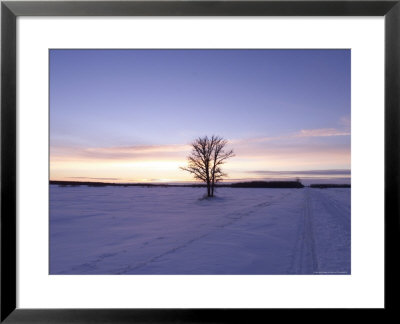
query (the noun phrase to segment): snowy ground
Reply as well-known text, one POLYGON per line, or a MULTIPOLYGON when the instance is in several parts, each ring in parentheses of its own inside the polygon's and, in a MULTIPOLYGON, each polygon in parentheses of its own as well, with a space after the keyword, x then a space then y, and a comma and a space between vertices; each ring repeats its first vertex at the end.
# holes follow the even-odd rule
POLYGON ((332 274, 350 274, 350 189, 255 189, 221 188, 217 191, 218 198, 201 200, 205 188, 119 187, 62 187, 50 185, 50 274, 332 274))

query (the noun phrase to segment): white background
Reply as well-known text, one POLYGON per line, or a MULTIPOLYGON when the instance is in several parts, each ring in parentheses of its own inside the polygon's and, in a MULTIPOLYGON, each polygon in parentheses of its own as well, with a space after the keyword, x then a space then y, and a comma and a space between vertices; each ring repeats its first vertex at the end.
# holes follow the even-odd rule
POLYGON ((384 283, 384 172, 384 18, 280 18, 274 17, 180 18, 65 18, 18 17, 18 266, 18 308, 85 308, 210 307, 261 308, 284 307, 383 307, 384 283), (48 59, 48 48, 350 48, 352 55, 352 211, 352 275, 224 276, 178 276, 112 275, 108 276, 48 275, 48 59))

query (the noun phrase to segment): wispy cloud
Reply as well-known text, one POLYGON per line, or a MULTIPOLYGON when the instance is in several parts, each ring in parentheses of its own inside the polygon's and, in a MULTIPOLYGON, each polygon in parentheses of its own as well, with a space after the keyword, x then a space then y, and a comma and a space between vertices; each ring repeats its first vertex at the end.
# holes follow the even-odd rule
POLYGON ((85 149, 89 152, 93 152, 100 153, 98 152, 111 153, 137 154, 157 153, 174 152, 179 152, 189 148, 189 145, 149 145, 145 146, 144 144, 139 146, 109 147, 101 148, 103 147, 97 148, 91 148, 85 149))
POLYGON ((334 128, 325 128, 321 129, 306 129, 302 130, 294 135, 294 137, 321 137, 340 136, 349 136, 350 132, 346 130, 342 130, 334 128))
POLYGON ((264 143, 268 142, 286 140, 299 138, 316 137, 346 136, 351 136, 350 127, 350 121, 348 117, 344 117, 340 120, 340 124, 344 126, 340 128, 331 128, 309 129, 303 129, 297 132, 291 133, 278 136, 245 138, 243 139, 235 139, 229 140, 229 143, 233 145, 240 144, 264 143))
POLYGON ((96 180, 113 180, 117 181, 122 179, 118 178, 114 178, 98 177, 83 177, 75 176, 71 176, 66 178, 73 179, 79 179, 96 180))
POLYGON ((316 175, 320 176, 323 175, 328 176, 338 175, 342 176, 346 176, 351 174, 350 170, 346 169, 338 170, 335 169, 331 170, 311 170, 289 171, 275 171, 263 170, 247 171, 247 173, 257 174, 272 175, 301 175, 312 176, 316 175))
POLYGON ((190 145, 150 145, 146 146, 142 145, 140 146, 125 146, 121 147, 117 146, 113 147, 99 147, 95 148, 93 147, 85 148, 79 147, 57 146, 51 147, 51 161, 61 160, 65 161, 78 160, 132 160, 160 159, 175 159, 182 156, 190 149, 190 145))

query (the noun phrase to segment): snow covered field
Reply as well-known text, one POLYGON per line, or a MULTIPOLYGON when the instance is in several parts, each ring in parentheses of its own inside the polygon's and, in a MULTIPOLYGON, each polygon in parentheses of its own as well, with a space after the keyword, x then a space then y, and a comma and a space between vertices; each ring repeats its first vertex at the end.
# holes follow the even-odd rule
POLYGON ((350 274, 350 188, 324 189, 291 189, 219 188, 215 199, 201 199, 205 188, 171 187, 62 187, 50 185, 50 274, 350 274))

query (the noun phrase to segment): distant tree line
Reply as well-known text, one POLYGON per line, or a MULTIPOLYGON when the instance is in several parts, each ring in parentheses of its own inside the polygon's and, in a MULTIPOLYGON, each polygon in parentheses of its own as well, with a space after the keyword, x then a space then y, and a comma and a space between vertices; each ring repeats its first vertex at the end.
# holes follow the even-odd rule
POLYGON ((320 189, 327 188, 351 188, 351 185, 349 184, 311 184, 310 187, 313 188, 322 188, 320 189))
MULTIPOLYGON (((62 187, 75 186, 103 187, 108 186, 135 187, 182 187, 207 188, 207 184, 172 184, 142 183, 114 183, 78 181, 62 181, 50 180, 50 185, 57 185, 62 187)), ((243 188, 303 188, 304 186, 300 183, 296 181, 254 181, 250 182, 243 182, 233 183, 215 184, 216 187, 243 188)))
MULTIPOLYGON (((188 187, 203 188, 208 186, 205 184, 172 184, 142 183, 111 183, 99 182, 77 181, 64 181, 50 180, 50 185, 57 185, 62 187, 73 186, 105 187, 106 186, 139 187, 188 187)), ((299 181, 252 181, 250 182, 241 182, 233 183, 215 184, 216 187, 245 188, 304 188, 305 186, 299 181)), ((351 188, 351 184, 312 184, 308 187, 315 188, 351 188)))
POLYGON ((250 182, 243 182, 235 183, 231 184, 231 187, 236 188, 304 188, 304 185, 299 181, 252 181, 250 182))

